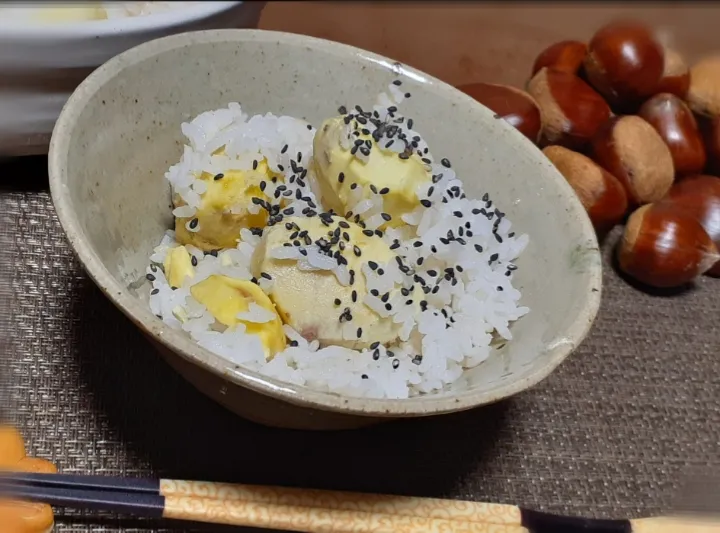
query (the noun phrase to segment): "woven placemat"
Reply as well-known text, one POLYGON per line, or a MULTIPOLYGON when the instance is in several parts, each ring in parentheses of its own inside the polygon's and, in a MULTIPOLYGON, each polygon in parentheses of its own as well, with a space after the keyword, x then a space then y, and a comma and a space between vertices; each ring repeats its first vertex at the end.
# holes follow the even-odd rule
MULTIPOLYGON (((720 469, 720 327, 720 280, 702 279, 695 290, 671 296, 648 296, 624 282, 607 267, 602 309, 592 333, 580 349, 548 379, 533 390, 484 409, 440 418, 388 424, 351 432, 329 433, 290 432, 259 427, 232 415, 203 397, 165 365, 135 328, 108 302, 82 271, 65 240, 47 192, 44 158, 20 159, 0 165, 0 203, 4 272, 9 279, 11 305, 2 305, 10 347, 3 355, 3 415, 23 431, 31 454, 53 460, 63 472, 134 476, 161 476, 461 498, 519 504, 543 510, 593 516, 633 517, 667 510, 686 475, 720 469)), ((58 515, 57 532, 195 531, 200 527, 68 513, 58 515)))

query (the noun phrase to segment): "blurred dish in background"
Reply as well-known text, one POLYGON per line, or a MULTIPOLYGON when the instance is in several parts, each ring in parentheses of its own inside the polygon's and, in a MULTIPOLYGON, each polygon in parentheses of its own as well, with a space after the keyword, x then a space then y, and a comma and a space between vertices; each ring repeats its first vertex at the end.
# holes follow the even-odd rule
POLYGON ((11 3, 0 6, 0 157, 47 153, 50 136, 56 120, 69 95, 90 72, 114 56, 144 42, 168 35, 197 30, 256 27, 265 2, 218 1, 204 2, 106 2, 54 4, 43 2, 21 4, 11 3))

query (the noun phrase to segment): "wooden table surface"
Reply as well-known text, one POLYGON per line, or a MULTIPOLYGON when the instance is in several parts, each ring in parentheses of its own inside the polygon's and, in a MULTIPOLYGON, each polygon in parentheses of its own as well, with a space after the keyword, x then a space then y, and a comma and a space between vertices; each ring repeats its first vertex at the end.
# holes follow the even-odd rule
POLYGON ((452 84, 485 81, 523 86, 537 53, 543 48, 554 42, 567 39, 587 40, 602 23, 620 17, 631 17, 645 21, 664 32, 677 48, 690 59, 720 49, 720 3, 678 2, 590 3, 572 2, 477 2, 269 2, 261 19, 261 28, 308 34, 350 44, 388 56, 423 70, 452 84))

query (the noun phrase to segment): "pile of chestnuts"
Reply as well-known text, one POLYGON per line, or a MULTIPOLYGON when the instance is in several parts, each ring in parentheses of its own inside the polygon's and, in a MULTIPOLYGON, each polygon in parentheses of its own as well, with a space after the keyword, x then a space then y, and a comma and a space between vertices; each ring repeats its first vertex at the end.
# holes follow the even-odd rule
POLYGON ((625 228, 617 247, 618 265, 626 274, 646 285, 663 288, 683 286, 703 274, 720 275, 720 55, 703 59, 689 69, 680 53, 662 44, 651 29, 638 22, 623 20, 604 25, 587 42, 563 41, 552 45, 538 54, 525 90, 503 85, 475 83, 458 87, 507 121, 537 145, 572 186, 589 215, 600 238, 624 220, 625 228))

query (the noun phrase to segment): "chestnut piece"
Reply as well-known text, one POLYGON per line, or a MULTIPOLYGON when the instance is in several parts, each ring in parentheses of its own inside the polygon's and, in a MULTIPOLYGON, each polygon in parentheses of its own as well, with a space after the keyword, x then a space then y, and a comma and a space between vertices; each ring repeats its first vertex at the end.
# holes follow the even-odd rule
POLYGON ((680 176, 701 173, 705 167, 706 161, 706 153, 701 134, 696 120, 690 108, 677 96, 667 93, 663 93, 654 96, 643 104, 637 114, 649 123, 658 133, 670 150, 673 160, 676 175, 680 176))
POLYGON ((687 101, 691 109, 695 112, 701 115, 713 117, 720 117, 720 56, 712 56, 700 61, 691 68, 690 75, 690 84, 687 96, 687 101))
POLYGON ((621 221, 628 207, 627 197, 624 188, 617 179, 586 156, 560 146, 551 146, 544 148, 543 152, 565 178, 572 187, 586 210, 598 234, 604 234, 621 221))
POLYGON ((720 176, 720 117, 712 118, 699 116, 698 119, 699 126, 702 133, 707 156, 707 171, 712 174, 720 176))
POLYGON ((664 68, 662 76, 657 87, 656 92, 673 94, 684 100, 687 95, 690 83, 690 71, 682 56, 676 51, 665 47, 664 52, 664 68))
POLYGON ((625 188, 631 204, 641 205, 659 200, 667 193, 673 183, 674 173, 673 159, 668 147, 660 136, 651 125, 640 117, 630 115, 612 118, 602 126, 592 141, 592 156, 594 160, 613 175, 618 178, 625 188))
POLYGON ((493 111, 501 118, 508 122, 534 143, 538 142, 541 129, 541 116, 539 107, 533 98, 526 92, 516 88, 505 85, 482 83, 474 83, 457 87, 462 91, 493 111))
POLYGON ((642 206, 630 216, 619 244, 618 253, 619 267, 628 275, 641 282, 654 287, 663 288, 677 287, 686 284, 705 272, 720 258, 718 250, 701 225, 691 216, 684 211, 665 203, 642 206))
MULTIPOLYGON (((720 249, 720 178, 707 175, 697 175, 688 177, 673 185, 665 200, 684 210, 701 224, 715 245, 720 249)), ((720 262, 717 262, 707 273, 714 276, 720 276, 720 262)))
POLYGON ((560 146, 549 146, 542 151, 545 155, 560 172, 574 190, 592 222, 596 232, 600 235, 605 234, 621 221, 627 210, 628 204, 625 190, 616 177, 589 158, 560 146))
POLYGON ((584 42, 568 40, 556 43, 551 45, 545 49, 537 56, 532 69, 533 76, 541 69, 545 67, 571 74, 577 75, 580 70, 587 52, 587 46, 584 42))
POLYGON ((664 70, 664 59, 663 48, 649 28, 640 23, 631 21, 617 21, 604 26, 595 33, 588 45, 588 53, 584 61, 585 71, 590 84, 604 96, 612 106, 624 110, 635 107, 643 100, 656 92, 664 70))
POLYGON ((587 144, 601 126, 611 115, 610 108, 600 95, 578 77, 569 73, 543 68, 529 81, 528 91, 539 105, 542 118, 542 144, 558 144, 573 148, 580 148, 587 144))

